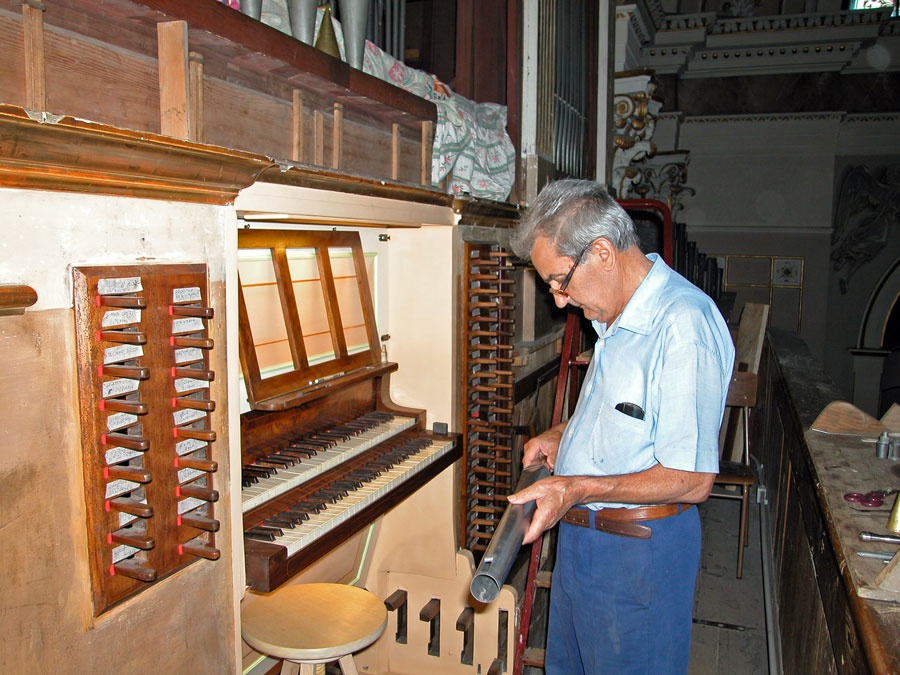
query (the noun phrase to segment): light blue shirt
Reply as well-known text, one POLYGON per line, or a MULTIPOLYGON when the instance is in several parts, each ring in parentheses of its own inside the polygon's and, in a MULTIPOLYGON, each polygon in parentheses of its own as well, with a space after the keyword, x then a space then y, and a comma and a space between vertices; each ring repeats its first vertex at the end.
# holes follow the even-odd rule
MULTIPOLYGON (((658 463, 669 469, 710 473, 718 472, 718 436, 734 360, 734 348, 726 323, 710 298, 673 270, 656 254, 646 256, 654 263, 618 318, 611 324, 592 322, 598 337, 576 408, 563 433, 555 469, 556 475, 616 475, 644 471, 658 463), (617 403, 634 403, 644 410, 644 419, 637 419, 615 409, 617 403)), ((593 509, 636 505, 598 502, 587 505, 593 509)))

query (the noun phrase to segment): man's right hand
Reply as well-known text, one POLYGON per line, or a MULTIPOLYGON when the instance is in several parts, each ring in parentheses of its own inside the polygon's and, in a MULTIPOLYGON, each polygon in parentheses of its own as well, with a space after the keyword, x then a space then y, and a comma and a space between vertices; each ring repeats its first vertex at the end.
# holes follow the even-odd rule
POLYGON ((528 467, 537 464, 543 464, 552 472, 555 466, 555 462, 565 423, 562 423, 527 441, 524 446, 523 459, 523 467, 528 467))

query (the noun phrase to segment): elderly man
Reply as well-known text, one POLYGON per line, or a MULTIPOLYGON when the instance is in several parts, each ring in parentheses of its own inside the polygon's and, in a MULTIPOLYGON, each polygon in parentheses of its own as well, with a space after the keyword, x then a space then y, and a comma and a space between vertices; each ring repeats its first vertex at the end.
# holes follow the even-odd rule
POLYGON ((558 306, 577 306, 592 323, 598 337, 577 405, 569 420, 528 441, 524 450, 524 466, 543 463, 555 474, 508 498, 514 503, 536 500, 536 511, 524 541, 528 543, 561 520, 553 575, 546 659, 547 675, 648 673, 653 674, 686 672, 689 658, 693 595, 700 554, 700 523, 695 504, 706 500, 718 469, 718 433, 735 355, 726 324, 711 299, 667 266, 658 255, 641 253, 632 221, 599 183, 564 179, 543 189, 515 232, 512 244, 518 256, 531 259, 539 275, 547 282, 558 306))

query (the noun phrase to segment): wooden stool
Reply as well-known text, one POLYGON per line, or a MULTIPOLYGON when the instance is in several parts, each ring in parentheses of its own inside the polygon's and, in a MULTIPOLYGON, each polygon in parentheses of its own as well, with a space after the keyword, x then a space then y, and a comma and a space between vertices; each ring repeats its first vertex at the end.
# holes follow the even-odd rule
POLYGON ((284 660, 281 674, 315 674, 315 664, 338 661, 344 675, 359 675, 351 655, 376 641, 384 631, 387 620, 387 612, 382 601, 367 590, 342 584, 313 583, 286 587, 266 596, 256 597, 242 612, 241 634, 244 640, 258 651, 284 660))

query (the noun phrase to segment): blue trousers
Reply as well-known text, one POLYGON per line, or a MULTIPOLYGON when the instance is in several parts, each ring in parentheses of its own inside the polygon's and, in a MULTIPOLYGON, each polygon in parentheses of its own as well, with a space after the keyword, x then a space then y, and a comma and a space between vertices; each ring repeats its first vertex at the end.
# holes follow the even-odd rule
POLYGON ((649 539, 629 538, 560 522, 557 549, 557 558, 553 572, 545 669, 547 675, 663 674, 686 673, 689 659, 694 589, 699 565, 701 535, 698 508, 691 508, 676 516, 645 522, 654 531, 649 539))

